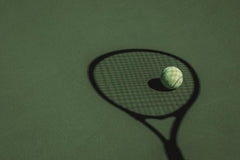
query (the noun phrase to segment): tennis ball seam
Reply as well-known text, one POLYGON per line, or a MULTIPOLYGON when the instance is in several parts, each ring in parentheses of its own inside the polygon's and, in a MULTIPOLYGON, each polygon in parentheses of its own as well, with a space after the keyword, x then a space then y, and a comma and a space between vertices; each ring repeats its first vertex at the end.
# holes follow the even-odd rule
POLYGON ((177 80, 173 85, 171 88, 174 88, 176 84, 177 84, 179 80, 183 78, 183 76, 180 76, 177 80))

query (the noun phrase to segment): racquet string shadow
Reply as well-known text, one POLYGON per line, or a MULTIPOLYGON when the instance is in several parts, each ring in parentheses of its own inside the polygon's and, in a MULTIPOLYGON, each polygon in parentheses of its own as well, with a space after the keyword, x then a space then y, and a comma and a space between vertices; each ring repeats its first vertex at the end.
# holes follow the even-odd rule
POLYGON ((169 160, 184 160, 183 156, 177 144, 177 132, 184 115, 197 97, 199 92, 199 81, 197 75, 191 66, 185 61, 177 57, 167 53, 153 50, 141 49, 129 49, 127 50, 123 50, 111 52, 103 55, 94 60, 89 67, 89 77, 93 86, 100 96, 115 106, 139 121, 151 130, 161 139, 164 144, 166 153, 169 160), (183 72, 184 78, 182 86, 175 90, 171 90, 167 89, 160 83, 160 79, 155 77, 160 77, 161 70, 169 66, 176 66, 183 72), (170 139, 168 140, 156 129, 144 120, 149 119, 164 119, 169 117, 175 117, 175 120, 172 125, 170 132, 170 139))

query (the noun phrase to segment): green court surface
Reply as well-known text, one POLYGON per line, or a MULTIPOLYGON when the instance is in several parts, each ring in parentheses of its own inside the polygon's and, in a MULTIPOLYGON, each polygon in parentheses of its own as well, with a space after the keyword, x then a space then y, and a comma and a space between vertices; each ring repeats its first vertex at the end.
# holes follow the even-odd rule
MULTIPOLYGON (((95 58, 109 52, 116 50, 135 48, 143 48, 163 51, 177 56, 187 61, 195 69, 200 81, 200 92, 195 102, 184 117, 177 134, 177 142, 185 160, 235 160, 240 159, 240 121, 240 76, 239 72, 240 64, 240 2, 236 0, 201 0, 170 1, 158 0, 105 0, 101 1, 93 0, 43 0, 39 1, 23 0, 0 0, 0 160, 168 160, 162 141, 145 126, 138 121, 106 101, 95 91, 88 77, 88 67, 95 58)), ((174 118, 168 118, 163 120, 154 120, 148 121, 154 126, 167 138, 174 118)))

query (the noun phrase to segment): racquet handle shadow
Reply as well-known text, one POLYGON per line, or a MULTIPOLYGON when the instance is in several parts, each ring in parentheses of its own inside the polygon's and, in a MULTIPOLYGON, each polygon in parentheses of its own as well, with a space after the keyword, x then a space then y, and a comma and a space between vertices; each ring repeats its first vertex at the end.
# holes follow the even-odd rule
POLYGON ((180 150, 177 146, 177 145, 169 141, 168 141, 164 143, 165 149, 165 151, 168 157, 168 160, 184 160, 183 156, 180 150))
MULTIPOLYGON (((158 136, 163 143, 164 145, 165 152, 167 156, 168 160, 184 160, 183 154, 182 153, 178 146, 177 146, 175 138, 168 140, 152 126, 146 122, 144 118, 134 117, 137 119, 141 122, 147 127, 154 133, 156 133, 154 134, 158 136)), ((176 134, 177 128, 174 128, 172 134, 173 132, 174 137, 176 137, 176 134)), ((179 121, 175 121, 175 125, 177 125, 174 127, 179 126, 180 122, 180 118, 179 121)))

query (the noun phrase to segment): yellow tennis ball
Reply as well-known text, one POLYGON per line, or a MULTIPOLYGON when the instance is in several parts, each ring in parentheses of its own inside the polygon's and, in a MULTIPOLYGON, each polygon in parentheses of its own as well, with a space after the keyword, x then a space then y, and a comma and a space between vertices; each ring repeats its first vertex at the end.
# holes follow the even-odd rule
POLYGON ((181 85, 183 81, 183 75, 180 69, 176 67, 172 66, 168 67, 166 67, 162 72, 161 74, 161 78, 160 78, 163 85, 165 87, 169 89, 175 89, 181 86, 181 85))

